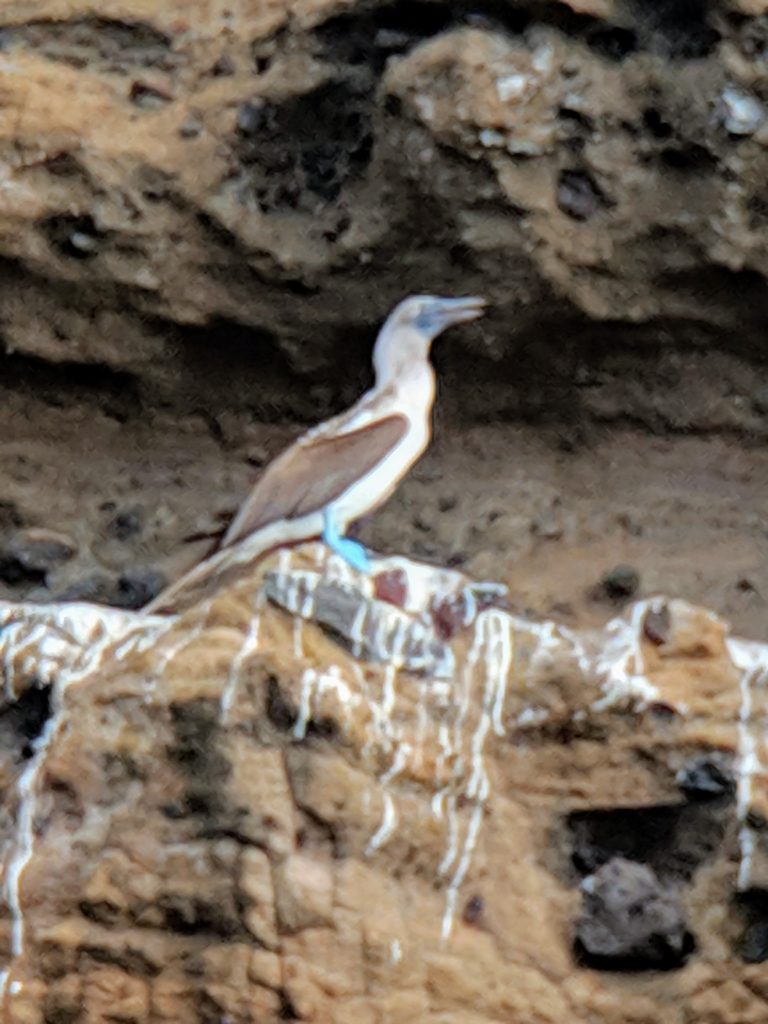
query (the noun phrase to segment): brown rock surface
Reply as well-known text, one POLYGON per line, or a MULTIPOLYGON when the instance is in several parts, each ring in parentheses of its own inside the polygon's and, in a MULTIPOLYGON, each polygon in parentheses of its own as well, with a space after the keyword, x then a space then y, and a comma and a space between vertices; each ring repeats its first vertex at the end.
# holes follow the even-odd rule
MULTIPOLYGON (((437 608, 448 598, 465 609, 448 642, 455 665, 450 678, 408 671, 409 645, 389 606, 373 597, 375 580, 361 580, 318 545, 265 564, 278 583, 267 602, 260 572, 179 615, 151 616, 74 604, 3 606, 5 789, 10 795, 5 826, 3 1019, 15 1024, 51 1021, 367 1021, 569 1021, 732 1020, 759 1020, 767 1010, 754 961, 766 956, 761 905, 766 785, 763 721, 768 648, 731 639, 721 619, 679 600, 640 601, 597 633, 580 633, 473 602, 466 577, 398 559, 376 563, 375 572, 402 572, 408 628, 437 629, 437 608), (380 650, 400 636, 400 656, 360 662, 318 627, 333 580, 377 619, 380 650)), ((361 642, 356 626, 346 631, 349 644, 361 642)))
MULTIPOLYGON (((223 1021, 640 1022, 763 1024, 766 1010, 764 648, 728 642, 725 630, 768 641, 768 393, 765 352, 768 235, 765 4, 752 0, 649 4, 592 0, 555 3, 323 1, 6 0, 0 15, 0 332, 6 351, 0 383, 0 586, 6 703, 0 715, 5 785, 5 1018, 12 1023, 223 1021), (366 543, 506 583, 512 620, 496 607, 463 632, 466 595, 451 595, 412 630, 402 673, 391 667, 395 633, 333 640, 317 626, 346 628, 332 588, 315 596, 315 624, 301 627, 262 599, 257 637, 252 582, 164 620, 131 614, 205 552, 265 462, 300 428, 347 404, 366 386, 371 332, 396 300, 415 290, 488 295, 491 315, 436 346, 441 391, 434 447, 386 508, 360 531, 366 543), (479 763, 470 757, 492 690, 484 665, 503 661, 507 631, 514 650, 501 712, 493 703, 479 763), (462 674, 476 638, 478 662, 465 706, 462 674), (469 745, 458 769, 455 738, 469 745)), ((273 562, 266 592, 292 609, 290 581, 273 562)))
POLYGON ((765 361, 765 151, 761 57, 766 29, 758 5, 336 3, 92 3, 45 0, 2 5, 0 65, 0 333, 8 352, 0 385, 1 545, 17 545, 17 530, 62 531, 75 545, 75 557, 1 584, 6 598, 82 597, 135 608, 203 553, 266 460, 302 425, 346 404, 365 386, 371 330, 405 291, 482 292, 494 307, 482 324, 448 337, 436 351, 442 389, 435 449, 365 537, 376 546, 466 566, 510 583, 517 606, 557 611, 573 624, 599 622, 604 611, 583 596, 616 563, 638 568, 643 589, 687 597, 717 609, 747 635, 764 637, 768 565, 765 361))
POLYGON ((3 8, 0 251, 6 262, 0 317, 9 349, 55 362, 97 363, 172 390, 179 336, 171 325, 241 325, 252 329, 242 337, 261 352, 279 350, 304 369, 332 360, 339 329, 370 328, 403 291, 435 286, 484 291, 499 309, 495 321, 482 331, 487 344, 507 351, 541 330, 542 320, 574 333, 651 345, 665 340, 664 330, 693 345, 732 332, 744 348, 761 349, 766 305, 765 175, 768 128, 761 93, 762 16, 717 5, 552 4, 548 7, 296 0, 292 3, 122 3, 43 0, 35 5, 9 1, 3 8), (608 332, 595 329, 588 318, 608 323, 608 332))

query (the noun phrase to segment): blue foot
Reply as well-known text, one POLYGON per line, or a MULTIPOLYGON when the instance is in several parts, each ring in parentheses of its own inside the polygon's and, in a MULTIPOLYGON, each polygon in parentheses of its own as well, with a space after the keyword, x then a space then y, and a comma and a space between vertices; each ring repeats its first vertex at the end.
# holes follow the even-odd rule
POLYGON ((362 573, 368 573, 370 569, 370 564, 366 550, 361 544, 351 539, 343 537, 339 532, 330 510, 326 509, 324 513, 324 529, 322 537, 323 542, 333 551, 346 561, 352 568, 362 573))

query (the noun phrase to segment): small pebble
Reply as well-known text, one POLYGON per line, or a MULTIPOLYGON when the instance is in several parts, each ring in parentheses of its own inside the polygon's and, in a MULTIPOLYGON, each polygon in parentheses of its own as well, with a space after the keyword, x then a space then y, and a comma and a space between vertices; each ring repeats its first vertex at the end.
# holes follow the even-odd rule
POLYGON ((646 639, 657 646, 661 646, 669 640, 671 621, 668 605, 664 604, 660 609, 650 609, 646 614, 643 621, 643 633, 646 639))
POLYGON ((518 99, 524 95, 529 86, 529 78, 525 75, 519 73, 515 73, 497 79, 495 84, 498 98, 503 103, 514 99, 518 99))
POLYGON ((735 584, 737 590, 742 593, 752 594, 757 593, 757 587, 753 581, 746 577, 740 577, 735 584))
POLYGON ((230 56, 225 54, 220 57, 214 64, 211 69, 211 75, 218 77, 227 77, 233 75, 235 70, 234 62, 230 56))
POLYGON ((85 232, 79 231, 73 231, 69 236, 69 244, 76 250, 84 255, 89 255, 95 253, 99 245, 99 240, 94 236, 85 232))
POLYGON ((632 969, 651 969, 679 967, 691 953, 694 943, 686 927, 680 894, 662 883, 650 867, 621 857, 615 857, 582 882, 583 912, 576 928, 577 941, 582 957, 593 967, 607 967, 624 965, 632 969))
POLYGON ((557 204, 562 211, 575 220, 586 221, 596 214, 606 204, 601 190, 586 173, 575 171, 563 171, 560 177, 557 190, 557 204))
POLYGON ((605 573, 597 586, 598 596, 602 595, 614 601, 626 600, 636 595, 640 587, 640 576, 635 568, 621 563, 605 573))
POLYGON ((462 916, 465 923, 470 924, 477 924, 480 920, 482 916, 484 908, 484 901, 482 897, 478 895, 474 895, 468 899, 464 907, 462 916))
POLYGON ((563 526, 561 516, 554 510, 550 509, 542 513, 533 520, 531 524, 531 531, 533 535, 543 539, 556 540, 562 538, 563 534, 563 526))
POLYGON ((238 108, 236 122, 237 131, 242 135, 247 136, 253 135, 266 125, 268 114, 268 109, 264 103, 256 102, 242 102, 238 108))
POLYGON ((407 577, 402 569, 392 569, 377 574, 374 578, 374 598, 389 603, 401 608, 405 605, 408 596, 407 577))
POLYGON ((144 524, 144 509, 140 506, 135 506, 118 511, 107 525, 107 533, 120 541, 125 541, 137 535, 142 531, 144 524))
POLYGON ((437 635, 440 639, 445 641, 449 640, 465 627, 468 612, 466 598, 461 593, 445 597, 430 606, 430 615, 437 635))
POLYGON ((202 130, 203 125, 200 116, 194 112, 190 112, 183 121, 179 129, 179 134, 182 138, 189 139, 198 137, 202 130))
POLYGON ((115 601, 110 602, 118 607, 130 610, 137 610, 141 608, 159 594, 167 584, 166 577, 160 572, 149 569, 127 570, 118 577, 115 601))
POLYGON ((727 87, 722 94, 722 121, 727 131, 732 135, 745 136, 754 134, 765 119, 765 110, 763 106, 756 98, 733 87, 727 87))
POLYGON ((692 758, 677 774, 676 781, 681 790, 691 799, 702 800, 714 799, 734 793, 736 787, 731 760, 715 753, 692 758))
POLYGON ((167 90, 158 86, 138 81, 134 81, 131 85, 129 92, 129 98, 132 103, 142 108, 149 109, 158 109, 164 106, 173 99, 172 94, 167 90))

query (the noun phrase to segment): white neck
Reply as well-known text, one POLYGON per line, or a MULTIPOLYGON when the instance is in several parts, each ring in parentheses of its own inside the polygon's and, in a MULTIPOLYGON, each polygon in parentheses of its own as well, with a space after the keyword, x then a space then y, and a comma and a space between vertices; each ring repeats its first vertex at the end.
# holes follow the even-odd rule
POLYGON ((429 360, 429 351, 430 341, 419 332, 410 328, 399 326, 394 330, 385 325, 376 341, 373 356, 376 384, 376 388, 393 387, 399 390, 403 388, 421 385, 434 380, 434 372, 429 360))

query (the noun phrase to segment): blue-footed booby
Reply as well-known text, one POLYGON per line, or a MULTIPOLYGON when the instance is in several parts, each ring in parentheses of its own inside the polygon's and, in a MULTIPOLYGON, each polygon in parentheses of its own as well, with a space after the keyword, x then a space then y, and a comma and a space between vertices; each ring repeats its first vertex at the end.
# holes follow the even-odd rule
POLYGON ((319 537, 358 571, 368 570, 368 558, 363 546, 343 535, 349 525, 383 504, 428 445, 431 435, 431 413, 435 395, 435 375, 428 356, 433 339, 451 325, 479 318, 486 302, 478 297, 450 298, 423 295, 406 298, 393 310, 378 334, 373 353, 375 384, 349 410, 321 424, 301 436, 268 466, 224 535, 220 550, 154 599, 146 610, 162 609, 186 584, 196 585, 200 572, 248 562, 267 550, 319 537))

